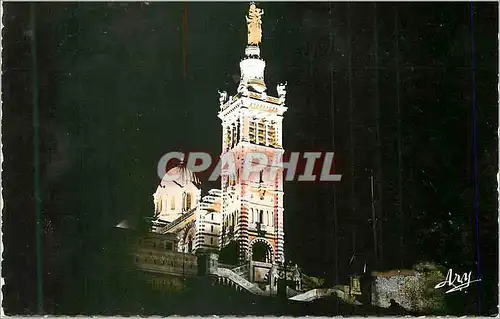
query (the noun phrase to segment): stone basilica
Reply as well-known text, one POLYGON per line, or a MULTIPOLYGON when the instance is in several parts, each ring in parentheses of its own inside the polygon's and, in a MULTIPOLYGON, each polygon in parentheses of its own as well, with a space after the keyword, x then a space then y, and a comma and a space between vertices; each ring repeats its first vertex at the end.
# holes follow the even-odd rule
POLYGON ((153 194, 154 216, 151 234, 139 243, 135 262, 139 268, 151 273, 157 283, 179 286, 172 277, 180 274, 182 267, 182 276, 211 275, 219 281, 256 294, 275 295, 280 285, 285 284, 284 291, 297 296, 302 289, 300 272, 297 265, 285 264, 283 218, 284 214, 283 199, 283 167, 270 166, 274 157, 283 154, 282 139, 282 122, 285 108, 286 84, 277 84, 277 97, 268 95, 264 79, 265 63, 260 54, 261 29, 263 10, 251 3, 246 18, 248 29, 248 41, 245 51, 245 56, 240 63, 240 82, 234 95, 220 92, 218 116, 222 123, 223 136, 221 157, 230 152, 235 158, 237 171, 241 170, 246 153, 260 152, 268 157, 269 166, 243 180, 232 174, 221 172, 221 189, 213 189, 202 197, 199 179, 182 163, 168 171, 166 175, 177 176, 173 179, 164 177, 153 194), (272 169, 278 172, 273 180, 263 180, 262 175, 272 169), (164 280, 166 274, 170 276, 168 280, 164 280))

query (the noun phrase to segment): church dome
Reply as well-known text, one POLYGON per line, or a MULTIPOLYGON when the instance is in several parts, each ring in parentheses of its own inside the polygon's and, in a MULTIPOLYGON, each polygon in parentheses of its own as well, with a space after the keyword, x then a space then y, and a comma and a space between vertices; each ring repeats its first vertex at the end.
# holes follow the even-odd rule
POLYGON ((182 187, 186 186, 190 182, 194 184, 195 186, 199 187, 201 183, 198 178, 191 170, 187 168, 185 163, 181 162, 178 166, 174 167, 167 172, 164 177, 162 181, 172 181, 178 184, 182 187))

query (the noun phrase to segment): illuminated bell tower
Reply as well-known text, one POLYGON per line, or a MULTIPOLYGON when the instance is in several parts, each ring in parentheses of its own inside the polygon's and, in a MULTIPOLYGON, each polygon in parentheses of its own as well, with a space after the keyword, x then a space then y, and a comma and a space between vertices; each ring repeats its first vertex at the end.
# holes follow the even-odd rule
POLYGON ((251 2, 246 20, 248 27, 248 44, 245 50, 245 56, 240 63, 241 78, 236 94, 228 97, 227 92, 220 92, 220 110, 218 116, 222 122, 222 150, 221 157, 233 156, 236 170, 228 170, 228 166, 223 165, 221 177, 222 203, 222 231, 220 239, 221 247, 234 247, 240 263, 251 259, 262 262, 275 263, 284 261, 283 198, 283 168, 280 160, 284 152, 282 145, 282 126, 283 114, 288 110, 285 106, 286 84, 278 84, 277 89, 277 97, 267 96, 264 78, 265 62, 260 56, 259 44, 262 36, 261 19, 264 11, 251 2), (242 176, 244 158, 249 153, 264 154, 267 158, 267 166, 260 172, 251 173, 248 177, 242 176))

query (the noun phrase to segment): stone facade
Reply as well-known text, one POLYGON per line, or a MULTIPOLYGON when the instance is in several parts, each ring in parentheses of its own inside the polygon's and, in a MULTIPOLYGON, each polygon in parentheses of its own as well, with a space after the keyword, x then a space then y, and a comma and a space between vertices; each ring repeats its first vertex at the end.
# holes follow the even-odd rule
POLYGON ((149 274, 149 280, 153 288, 174 291, 182 290, 184 286, 184 279, 198 275, 197 256, 195 255, 178 251, 178 239, 176 235, 172 234, 163 234, 151 233, 146 236, 139 238, 135 245, 135 253, 133 257, 135 260, 135 266, 140 270, 149 274))
POLYGON ((407 310, 426 313, 440 312, 444 306, 444 291, 433 288, 436 284, 444 279, 444 276, 436 267, 427 265, 414 270, 396 270, 384 272, 376 272, 372 273, 372 278, 371 299, 373 305, 385 308, 391 306, 391 299, 407 310))
POLYGON ((184 253, 177 250, 177 238, 169 234, 157 234, 151 233, 144 237, 140 238, 137 244, 135 257, 137 267, 145 269, 156 269, 161 273, 179 275, 184 273, 188 276, 192 276, 196 275, 196 263, 197 265, 196 255, 184 253))
POLYGON ((402 270, 398 271, 381 273, 373 273, 372 304, 381 307, 386 308, 390 306, 391 304, 390 300, 392 299, 405 308, 409 310, 416 310, 410 301, 411 293, 410 287, 414 287, 418 285, 419 275, 416 271, 408 270, 402 270))

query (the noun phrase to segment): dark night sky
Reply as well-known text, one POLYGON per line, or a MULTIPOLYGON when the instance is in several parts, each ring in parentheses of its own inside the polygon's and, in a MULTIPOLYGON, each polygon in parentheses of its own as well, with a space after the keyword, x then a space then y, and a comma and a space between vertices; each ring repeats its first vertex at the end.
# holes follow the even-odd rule
MULTIPOLYGON (((379 249, 379 269, 408 268, 420 260, 432 260, 448 268, 477 273, 475 258, 473 131, 471 105, 475 87, 479 197, 479 233, 483 307, 496 307, 498 240, 496 191, 498 106, 497 86, 498 8, 496 3, 474 3, 474 33, 471 27, 469 3, 324 3, 264 3, 262 55, 266 62, 266 82, 269 94, 275 94, 276 82, 287 81, 287 111, 284 122, 284 146, 287 151, 335 151, 337 170, 344 178, 335 188, 331 184, 289 183, 285 185, 286 257, 301 265, 308 274, 328 277, 330 282, 346 280, 348 260, 355 250, 359 261, 372 263, 373 245, 369 168, 374 170, 379 249)), ((35 31, 29 28, 29 4, 5 4, 3 140, 4 150, 5 243, 8 250, 5 267, 16 267, 23 275, 11 273, 7 297, 15 313, 34 308, 33 166, 27 166, 33 157, 32 93, 33 70, 30 49, 30 34, 36 33, 40 122, 40 184, 45 235, 46 298, 57 304, 69 289, 78 285, 87 274, 101 271, 109 258, 100 250, 111 227, 124 218, 152 215, 152 195, 159 180, 155 168, 162 155, 170 151, 202 151, 219 154, 221 138, 217 89, 234 93, 246 42, 246 3, 37 3, 35 31)), ((465 299, 475 310, 476 290, 465 299)), ((204 191, 219 185, 205 183, 204 191)))

